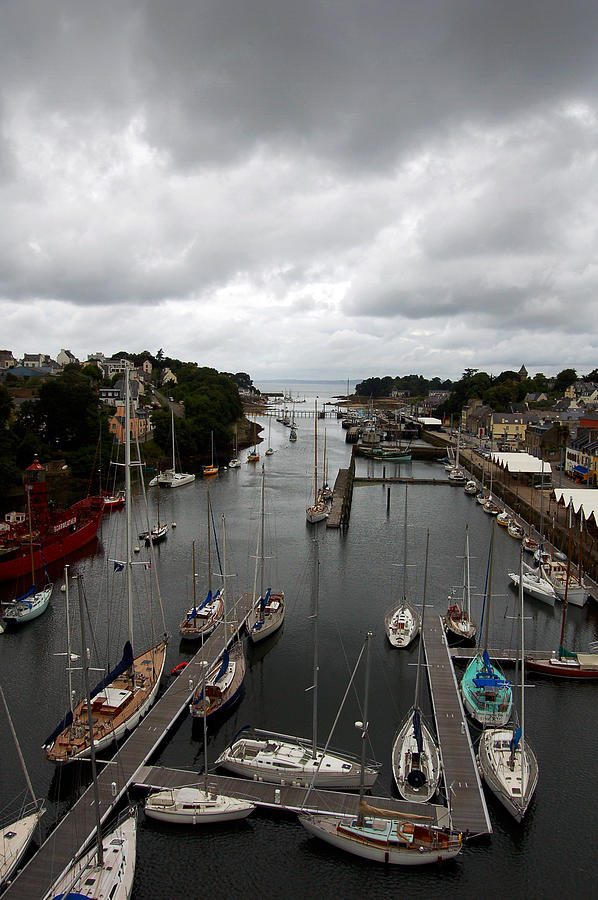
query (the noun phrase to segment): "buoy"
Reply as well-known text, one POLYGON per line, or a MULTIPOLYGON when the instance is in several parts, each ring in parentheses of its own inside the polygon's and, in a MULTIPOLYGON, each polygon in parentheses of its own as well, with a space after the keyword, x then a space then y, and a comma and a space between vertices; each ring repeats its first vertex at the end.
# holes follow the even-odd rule
POLYGON ((60 587, 60 591, 63 592, 67 591, 66 590, 66 584, 64 583, 62 583, 60 587))
POLYGON ((189 662, 181 662, 171 670, 171 675, 177 675, 181 672, 187 667, 188 663, 189 662))
POLYGON ((176 522, 172 522, 172 526, 170 527, 175 528, 177 527, 177 523, 176 522))
POLYGON ((139 545, 136 545, 134 548, 134 552, 137 553, 141 552, 140 551, 140 549, 139 545))

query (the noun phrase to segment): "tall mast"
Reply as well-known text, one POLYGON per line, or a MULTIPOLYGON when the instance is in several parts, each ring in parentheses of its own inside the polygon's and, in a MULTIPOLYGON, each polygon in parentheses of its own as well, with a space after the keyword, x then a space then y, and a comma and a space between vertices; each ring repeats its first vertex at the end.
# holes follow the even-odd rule
POLYGON ((171 421, 172 443, 172 466, 173 474, 176 470, 175 457, 175 441, 174 418, 174 407, 171 407, 171 421))
POLYGON ((572 502, 571 500, 568 508, 569 516, 568 537, 567 560, 566 578, 565 589, 565 593, 563 603, 563 608, 561 629, 559 651, 559 656, 561 655, 561 651, 564 646, 564 642, 566 625, 568 600, 568 593, 570 577, 571 561, 571 540, 572 518, 572 502))
POLYGON ((407 600, 407 549, 408 545, 407 536, 407 522, 408 520, 407 516, 408 510, 408 487, 406 483, 405 488, 405 498, 404 521, 404 545, 403 568, 403 600, 407 600))
POLYGON ((488 650, 490 610, 492 587, 493 550, 494 534, 494 520, 491 527, 491 533, 489 555, 489 561, 486 600, 484 613, 486 618, 485 621, 484 644, 484 649, 488 650))
POLYGON ((318 491, 317 466, 317 398, 315 401, 315 413, 314 436, 314 504, 317 503, 318 491))
MULTIPOLYGON (((211 504, 209 490, 207 496, 207 507, 208 529, 208 590, 211 591, 212 587, 211 555, 211 530, 212 526, 211 513, 211 504)), ((225 586, 223 583, 223 591, 225 586)))
POLYGON ((33 526, 31 508, 31 499, 30 490, 27 493, 27 502, 29 525, 29 539, 30 551, 31 573, 32 585, 35 586, 35 568, 34 561, 33 538, 33 526))
POLYGON ((464 605, 466 610, 468 622, 471 621, 471 605, 470 582, 470 564, 468 523, 466 527, 465 556, 464 565, 464 605))
POLYGON ((129 641, 133 647, 133 604, 132 581, 132 533, 131 510, 132 501, 131 488, 131 423, 129 370, 128 367, 125 371, 125 493, 126 525, 126 585, 128 608, 128 621, 129 641))
POLYGON ((369 732, 369 723, 368 719, 369 705, 370 656, 370 644, 371 632, 368 632, 365 639, 366 643, 366 660, 364 708, 363 723, 356 723, 357 727, 361 724, 362 736, 361 759, 360 784, 359 791, 359 802, 358 825, 363 825, 363 820, 362 805, 365 788, 366 743, 366 739, 369 732))
POLYGON ((264 563, 265 557, 264 553, 265 525, 265 473, 264 466, 262 463, 261 499, 261 534, 260 573, 260 597, 264 599, 264 563))
POLYGON ((21 766, 26 782, 27 786, 33 801, 37 806, 37 801, 29 775, 26 766, 25 762, 14 726, 1 684, 0 685, 0 694, 6 714, 21 766))
POLYGON ((312 617, 314 624, 313 682, 312 689, 313 690, 312 713, 312 758, 316 759, 317 749, 318 705, 318 679, 319 671, 318 648, 318 621, 319 599, 319 545, 317 541, 314 541, 314 565, 312 587, 312 617))
POLYGON ((525 667, 524 620, 523 574, 523 549, 521 546, 520 551, 519 574, 519 592, 520 614, 521 621, 520 627, 521 665, 520 673, 521 681, 521 739, 520 737, 522 774, 523 776, 524 756, 525 726, 525 702, 524 697, 525 667))

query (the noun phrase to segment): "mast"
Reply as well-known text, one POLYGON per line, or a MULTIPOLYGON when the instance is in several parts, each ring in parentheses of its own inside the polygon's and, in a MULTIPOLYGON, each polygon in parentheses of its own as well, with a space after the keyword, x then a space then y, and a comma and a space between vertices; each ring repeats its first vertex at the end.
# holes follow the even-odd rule
MULTIPOLYGON (((102 845, 99 790, 98 786, 94 736, 90 684, 89 679, 89 664, 85 633, 85 614, 82 594, 80 584, 80 576, 78 576, 77 589, 79 605, 82 645, 83 667, 87 712, 92 777, 93 781, 94 809, 96 825, 97 864, 100 868, 103 864, 103 849, 102 845)), ((128 386, 128 370, 126 381, 128 386)))
POLYGON ((489 555, 488 574, 485 609, 484 611, 485 617, 484 642, 484 649, 488 650, 489 631, 490 611, 492 587, 493 552, 494 532, 494 520, 491 527, 491 533, 489 555))
MULTIPOLYGON (((260 578, 260 598, 264 599, 264 562, 265 558, 264 551, 265 527, 265 474, 264 465, 262 464, 261 497, 261 533, 260 578)), ((263 619, 263 609, 261 617, 263 619)))
POLYGON ((69 564, 64 566, 65 588, 66 623, 67 631, 67 675, 69 695, 69 706, 72 718, 74 713, 74 703, 73 705, 74 694, 72 684, 72 672, 71 665, 72 659, 71 640, 70 617, 69 592, 69 564))
POLYGON ((570 577, 571 561, 571 549, 572 509, 572 501, 570 501, 568 510, 569 514, 568 539, 567 558, 567 564, 565 590, 563 602, 563 608, 561 630, 559 646, 559 656, 561 656, 564 645, 564 641, 566 625, 568 598, 568 593, 570 577))
POLYGON ((173 475, 176 470, 175 459, 175 441, 174 418, 174 407, 171 406, 171 421, 172 443, 172 465, 173 475))
POLYGON ((523 787, 524 749, 525 739, 525 700, 524 693, 525 671, 524 618, 523 572, 523 549, 521 546, 520 550, 519 573, 519 587, 520 619, 521 617, 520 630, 521 664, 520 670, 521 684, 520 702, 521 704, 521 734, 520 743, 521 749, 522 789, 523 787))
POLYGON ((196 567, 195 544, 195 539, 192 542, 192 569, 193 591, 193 609, 196 610, 196 567))
POLYGON ((426 603, 427 585, 428 556, 429 550, 429 532, 428 530, 426 541, 425 566, 424 571, 424 584, 420 636, 418 650, 415 696, 414 708, 419 709, 419 704, 420 674, 424 626, 425 608, 426 603))
POLYGON ((18 739, 13 723, 5 696, 1 684, 0 685, 0 696, 2 700, 10 728, 26 783, 34 803, 37 807, 38 803, 33 790, 33 787, 27 770, 25 762, 18 739))
POLYGON ((471 608, 470 585, 470 568, 469 545, 468 523, 466 529, 465 557, 464 564, 464 603, 468 621, 471 622, 471 608))
MULTIPOLYGON (((126 521, 126 566, 125 570, 128 614, 128 624, 129 640, 133 648, 133 602, 132 579, 132 532, 131 509, 132 502, 131 481, 131 424, 129 367, 125 371, 125 499, 126 521)), ((133 675, 133 668, 130 673, 133 675)))
POLYGON ((317 398, 315 401, 315 410, 314 433, 314 506, 317 502, 318 494, 317 471, 317 398))
POLYGON ((403 570, 403 600, 407 600, 407 549, 408 545, 407 536, 407 523, 408 519, 407 515, 408 511, 408 486, 406 483, 405 488, 405 498, 404 521, 404 547, 403 570))
POLYGON ((370 639, 373 633, 367 632, 365 640, 366 646, 366 660, 364 710, 363 723, 356 722, 356 727, 361 727, 361 735, 362 739, 361 756, 360 784, 359 791, 359 810, 357 822, 358 826, 362 826, 364 821, 362 807, 365 789, 366 742, 369 731, 368 711, 369 703, 370 656, 370 639))
POLYGON ((314 624, 314 643, 313 666, 313 684, 311 689, 313 690, 312 711, 312 758, 316 760, 317 748, 318 706, 318 681, 319 671, 318 648, 318 621, 319 599, 319 545, 317 540, 314 540, 314 567, 312 585, 312 617, 314 624))
MULTIPOLYGON (((211 555, 211 530, 212 526, 211 517, 211 504, 209 490, 207 493, 207 507, 208 529, 208 590, 211 591, 212 587, 211 555)), ((225 586, 223 583, 223 590, 225 586)))

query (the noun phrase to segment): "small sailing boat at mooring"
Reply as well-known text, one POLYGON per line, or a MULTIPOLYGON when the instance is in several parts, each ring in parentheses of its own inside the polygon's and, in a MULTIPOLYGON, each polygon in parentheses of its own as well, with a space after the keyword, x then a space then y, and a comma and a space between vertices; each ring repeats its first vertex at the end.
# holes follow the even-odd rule
POLYGON ((471 618, 470 566, 469 553, 469 533, 468 526, 466 526, 465 551, 464 556, 462 598, 460 603, 452 593, 449 599, 449 605, 443 620, 444 629, 449 643, 463 645, 474 645, 478 628, 471 618))
POLYGON ((385 616, 385 628, 388 639, 393 647, 404 648, 408 646, 417 635, 420 629, 421 623, 419 614, 415 608, 407 599, 407 549, 408 545, 407 532, 407 510, 408 506, 406 485, 405 496, 404 525, 403 572, 402 598, 400 604, 390 609, 385 616))
POLYGON ((326 519, 329 514, 329 509, 328 505, 321 497, 319 492, 318 483, 317 452, 317 422, 318 418, 317 407, 317 401, 316 399, 314 411, 314 503, 306 509, 306 518, 308 523, 312 524, 316 524, 326 519))
POLYGON ((272 592, 271 588, 265 589, 264 575, 265 557, 265 476, 264 467, 262 464, 260 499, 261 513, 260 518, 261 524, 258 536, 258 545, 256 553, 256 561, 253 597, 256 598, 258 570, 260 575, 260 593, 247 619, 246 627, 250 640, 254 643, 260 642, 271 635, 282 626, 285 613, 285 599, 283 591, 272 592))
MULTIPOLYGON (((136 726, 155 700, 165 662, 167 641, 164 636, 135 657, 133 649, 134 641, 133 575, 131 512, 131 496, 130 404, 129 381, 126 377, 125 432, 126 557, 125 561, 113 559, 114 573, 125 572, 125 591, 128 625, 128 638, 125 644, 122 659, 91 691, 91 707, 93 715, 93 740, 96 750, 103 750, 136 726)), ((47 758, 58 765, 90 757, 91 743, 87 727, 88 703, 85 697, 74 705, 70 693, 71 707, 63 719, 44 743, 47 758)), ((70 675, 70 660, 66 665, 70 675)), ((68 646, 68 661, 71 656, 68 646)))
POLYGON ((172 457, 172 466, 171 468, 159 473, 150 480, 149 485, 173 488, 191 483, 195 480, 195 473, 176 472, 175 430, 174 419, 174 408, 171 408, 172 457))
POLYGON ((492 584, 492 571, 494 530, 492 528, 486 586, 485 621, 485 635, 483 652, 479 650, 467 667, 462 678, 460 688, 464 705, 468 713, 482 726, 505 726, 510 719, 512 706, 512 687, 496 664, 491 662, 488 652, 488 641, 492 584))
POLYGON ((520 697, 520 723, 500 728, 488 728, 483 730, 478 746, 477 760, 480 772, 485 782, 505 808, 520 822, 528 809, 538 781, 538 764, 534 751, 526 737, 525 730, 524 613, 523 586, 523 563, 521 550, 519 572, 520 649, 520 664, 519 673, 521 678, 520 697))
MULTIPOLYGON (((364 784, 362 779, 360 788, 358 816, 343 814, 300 814, 299 821, 309 833, 340 849, 366 859, 393 864, 410 866, 441 862, 456 857, 462 851, 462 835, 450 829, 432 824, 432 819, 424 816, 390 811, 370 806, 364 799, 364 784)), ((365 741, 369 734, 368 707, 369 665, 367 665, 364 710, 364 721, 354 723, 361 733, 362 743, 362 769, 365 761, 365 741)), ((367 633, 363 651, 368 649, 371 633, 367 633)))
MULTIPOLYGON (((424 720, 420 705, 420 694, 422 658, 422 642, 420 638, 418 654, 414 704, 407 714, 393 742, 392 755, 392 768, 394 779, 400 794, 406 800, 423 803, 431 799, 437 790, 441 772, 440 753, 437 745, 424 720)), ((425 613, 429 540, 429 533, 427 537, 424 582, 424 589, 421 620, 423 629, 425 613)))

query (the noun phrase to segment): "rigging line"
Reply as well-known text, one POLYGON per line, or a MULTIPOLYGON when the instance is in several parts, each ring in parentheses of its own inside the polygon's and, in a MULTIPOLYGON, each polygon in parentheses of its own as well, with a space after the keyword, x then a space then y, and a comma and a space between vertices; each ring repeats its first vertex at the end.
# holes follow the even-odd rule
MULTIPOLYGON (((167 631, 163 604, 158 576, 158 571, 156 563, 156 553, 154 543, 151 539, 149 545, 151 565, 151 571, 150 576, 153 580, 155 585, 162 623, 163 634, 166 635, 167 631)), ((137 458, 139 477, 148 525, 148 533, 151 529, 149 523, 149 512, 148 508, 145 481, 142 475, 141 456, 138 435, 136 433, 135 440, 137 458)), ((132 506, 132 498, 127 498, 127 502, 132 506)))

